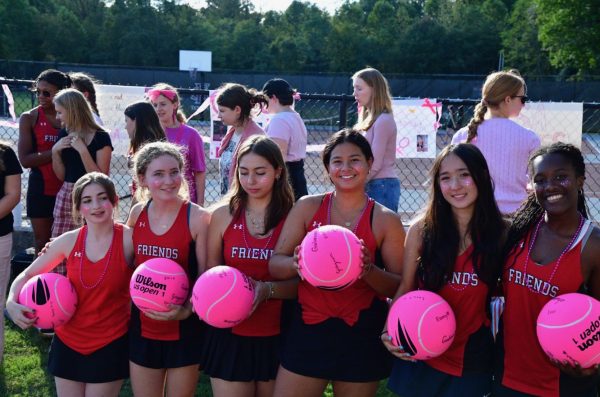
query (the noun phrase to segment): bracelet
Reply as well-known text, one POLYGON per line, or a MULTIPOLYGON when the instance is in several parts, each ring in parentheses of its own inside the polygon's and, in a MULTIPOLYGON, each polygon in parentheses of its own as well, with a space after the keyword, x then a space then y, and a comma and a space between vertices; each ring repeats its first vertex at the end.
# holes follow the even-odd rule
POLYGON ((275 292, 274 287, 274 286, 273 282, 269 281, 267 281, 266 284, 267 284, 269 289, 269 293, 266 299, 267 301, 273 298, 274 292, 275 292))

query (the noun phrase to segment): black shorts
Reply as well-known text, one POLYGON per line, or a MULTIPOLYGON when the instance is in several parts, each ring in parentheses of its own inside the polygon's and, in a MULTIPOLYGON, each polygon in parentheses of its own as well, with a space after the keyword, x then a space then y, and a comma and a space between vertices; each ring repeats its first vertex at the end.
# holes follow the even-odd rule
POLYGON ((304 196, 308 195, 307 186, 307 182, 305 177, 304 168, 304 159, 292 162, 286 162, 286 167, 288 171, 289 177, 288 177, 293 190, 295 201, 304 196))
POLYGON ((309 325, 303 322, 300 304, 296 303, 289 327, 286 333, 282 351, 281 365, 286 369, 294 373, 309 377, 348 382, 370 382, 377 381, 387 378, 391 370, 392 356, 384 346, 380 339, 380 335, 385 323, 388 307, 385 301, 375 298, 370 307, 361 311, 358 320, 352 327, 339 318, 330 318, 318 324, 309 325))
POLYGON ((403 397, 451 397, 474 396, 480 397, 490 395, 492 386, 492 372, 486 373, 473 373, 464 375, 459 377, 444 373, 431 367, 421 360, 414 363, 394 358, 394 363, 390 377, 388 381, 388 388, 397 394, 403 397))
POLYGON ((126 334, 103 347, 88 355, 81 354, 72 349, 62 342, 58 336, 54 336, 50 348, 48 360, 48 371, 54 376, 78 382, 89 383, 102 383, 111 382, 127 378, 129 377, 128 346, 128 335, 126 334))
POLYGON ((143 337, 138 327, 130 327, 129 353, 130 361, 143 367, 156 369, 171 368, 176 368, 199 364, 201 356, 204 338, 205 326, 197 317, 194 313, 187 319, 182 321, 185 325, 182 324, 182 328, 189 330, 194 327, 194 332, 186 332, 181 335, 179 340, 171 341, 156 340, 143 337), (193 322, 193 327, 190 326, 193 322))
POLYGON ((26 207, 27 217, 32 218, 53 218, 53 212, 56 200, 56 196, 49 196, 41 194, 30 193, 30 190, 28 190, 26 198, 26 207))
POLYGON ((244 336, 234 335, 230 328, 222 329, 207 326, 205 342, 202 355, 202 367, 204 372, 211 377, 233 382, 270 381, 275 380, 280 360, 280 335, 262 337, 244 336))

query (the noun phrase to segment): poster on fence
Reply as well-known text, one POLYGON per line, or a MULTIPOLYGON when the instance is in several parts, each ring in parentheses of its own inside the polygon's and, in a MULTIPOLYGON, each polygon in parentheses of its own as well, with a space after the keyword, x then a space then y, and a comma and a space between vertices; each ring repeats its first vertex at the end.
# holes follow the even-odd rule
POLYGON ((436 154, 436 134, 439 127, 439 120, 441 116, 441 104, 434 99, 396 99, 392 101, 393 113, 397 128, 396 158, 435 158, 436 154))
POLYGON ((105 129, 109 131, 114 149, 113 155, 122 155, 126 156, 129 148, 129 137, 125 128, 125 121, 124 110, 130 104, 144 99, 145 87, 109 85, 97 85, 96 88, 98 109, 105 129))
POLYGON ((514 120, 523 126, 532 130, 537 133, 540 138, 543 146, 549 144, 560 141, 581 147, 582 139, 583 117, 583 103, 536 102, 530 102, 524 107, 519 116, 514 120))

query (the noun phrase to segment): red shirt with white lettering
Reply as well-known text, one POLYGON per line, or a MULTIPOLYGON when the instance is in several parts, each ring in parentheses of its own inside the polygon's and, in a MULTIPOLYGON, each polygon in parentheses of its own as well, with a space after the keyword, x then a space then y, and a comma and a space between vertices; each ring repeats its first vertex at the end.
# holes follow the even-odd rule
MULTIPOLYGON (((52 163, 50 162, 31 169, 29 184, 29 194, 40 194, 50 196, 56 196, 62 185, 62 181, 58 179, 52 168, 52 163)), ((37 119, 33 129, 32 146, 34 152, 41 152, 51 150, 58 139, 59 129, 54 128, 46 116, 42 107, 40 105, 37 109, 37 119)))
MULTIPOLYGON (((280 234, 285 218, 280 221, 269 237, 261 238, 253 237, 247 230, 246 220, 244 215, 245 211, 241 210, 228 226, 223 236, 223 253, 225 265, 236 268, 253 279, 263 281, 270 281, 274 280, 269 273, 268 262, 273 253, 274 248, 280 234)), ((261 303, 249 318, 232 328, 232 333, 243 336, 272 336, 280 333, 280 318, 282 301, 278 299, 272 299, 261 303)))
MULTIPOLYGON (((178 263, 188 273, 190 289, 191 290, 197 274, 196 264, 190 264, 190 256, 194 241, 189 229, 188 218, 191 204, 187 202, 181 205, 173 225, 164 234, 158 235, 151 230, 148 218, 148 206, 152 203, 148 203, 141 212, 135 224, 133 231, 133 239, 135 258, 134 263, 136 267, 148 260, 154 258, 168 258, 178 263)), ((141 324, 141 335, 149 339, 171 341, 180 339, 180 321, 163 321, 151 319, 134 307, 132 312, 134 316, 138 317, 141 324)), ((134 319, 136 325, 138 320, 134 319)))
POLYGON ((130 314, 130 306, 129 283, 132 273, 124 258, 123 245, 123 225, 115 223, 113 237, 110 247, 104 257, 96 262, 90 262, 85 253, 85 236, 87 232, 87 225, 81 228, 74 247, 67 259, 66 267, 67 275, 74 287, 78 298, 77 310, 69 322, 55 329, 56 335, 70 348, 84 355, 88 355, 105 346, 127 333, 130 314))

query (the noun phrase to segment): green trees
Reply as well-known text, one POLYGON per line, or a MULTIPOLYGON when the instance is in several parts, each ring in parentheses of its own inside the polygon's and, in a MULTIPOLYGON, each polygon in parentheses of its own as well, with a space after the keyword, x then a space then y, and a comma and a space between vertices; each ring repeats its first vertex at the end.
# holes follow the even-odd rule
POLYGON ((516 67, 526 74, 550 74, 564 69, 581 75, 600 72, 600 0, 347 0, 331 16, 314 4, 294 0, 284 12, 257 12, 250 0, 208 0, 202 9, 193 8, 184 0, 3 0, 0 6, 0 58, 90 63, 177 67, 179 49, 213 51, 213 69, 301 72, 349 72, 370 65, 388 73, 463 73, 485 74, 497 68, 499 52, 504 51, 506 67, 516 67))

